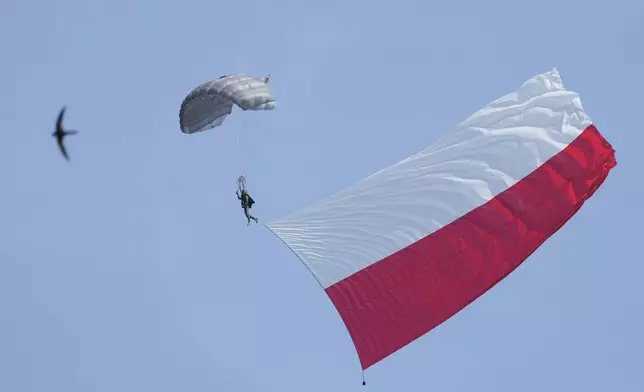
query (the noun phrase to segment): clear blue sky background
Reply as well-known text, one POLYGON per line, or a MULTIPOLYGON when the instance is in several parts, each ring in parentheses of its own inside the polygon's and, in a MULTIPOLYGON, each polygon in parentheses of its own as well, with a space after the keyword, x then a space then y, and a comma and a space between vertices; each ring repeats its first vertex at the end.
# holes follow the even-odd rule
POLYGON ((602 391, 644 391, 644 307, 642 239, 642 94, 644 87, 644 3, 637 1, 473 1, 465 2, 395 1, 170 1, 4 0, 0 14, 0 124, 3 135, 0 154, 0 392, 271 391, 602 391), (367 371, 367 389, 363 389, 359 364, 350 337, 330 301, 303 265, 263 226, 247 226, 235 194, 235 132, 242 132, 242 160, 260 219, 267 222, 330 195, 370 174, 424 148, 483 105, 516 88, 528 78, 557 66, 567 88, 579 92, 587 112, 617 151, 618 165, 600 190, 568 224, 502 283, 444 324, 367 371), (187 137, 178 130, 178 109, 183 98, 195 85, 234 71, 260 76, 270 72, 280 107, 271 113, 235 113, 215 132, 187 137), (63 161, 51 136, 58 109, 67 104, 66 125, 82 132, 67 141, 72 163, 63 161))

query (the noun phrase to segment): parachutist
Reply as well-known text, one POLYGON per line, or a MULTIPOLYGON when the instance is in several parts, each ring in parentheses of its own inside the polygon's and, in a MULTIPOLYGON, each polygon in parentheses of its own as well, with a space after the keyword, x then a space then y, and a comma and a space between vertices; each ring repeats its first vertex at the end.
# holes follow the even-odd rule
POLYGON ((244 210, 245 215, 248 221, 248 225, 250 225, 251 219, 258 223, 258 219, 250 214, 250 210, 255 202, 246 190, 247 189, 241 189, 241 197, 238 189, 236 192, 238 199, 241 200, 241 205, 244 210))
POLYGON ((52 137, 56 137, 58 145, 61 152, 67 161, 70 161, 65 147, 63 141, 64 137, 68 135, 73 135, 79 132, 75 130, 64 130, 62 124, 63 118, 67 107, 63 107, 60 111, 58 117, 56 127, 56 131, 52 133, 52 137))

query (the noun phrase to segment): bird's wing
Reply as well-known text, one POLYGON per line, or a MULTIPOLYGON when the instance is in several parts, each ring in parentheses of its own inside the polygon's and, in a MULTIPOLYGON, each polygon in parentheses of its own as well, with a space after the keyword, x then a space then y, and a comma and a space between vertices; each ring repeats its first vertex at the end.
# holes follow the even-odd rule
POLYGON ((61 152, 65 158, 65 159, 69 161, 69 158, 65 147, 62 139, 59 139, 58 144, 61 151, 61 152))
POLYGON ((66 109, 65 105, 60 111, 58 116, 57 123, 57 130, 62 130, 62 123, 63 119, 66 109))

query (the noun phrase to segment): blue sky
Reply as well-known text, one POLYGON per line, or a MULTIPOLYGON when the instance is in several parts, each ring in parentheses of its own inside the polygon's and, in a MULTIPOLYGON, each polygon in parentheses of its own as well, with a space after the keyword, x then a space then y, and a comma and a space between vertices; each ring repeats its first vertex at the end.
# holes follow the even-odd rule
POLYGON ((0 149, 0 391, 123 391, 362 391, 360 366, 348 333, 331 303, 304 266, 266 228, 248 226, 234 194, 237 169, 235 132, 241 132, 241 159, 260 221, 269 221, 336 192, 370 174, 424 148, 483 105, 512 90, 536 74, 558 67, 567 88, 578 92, 589 115, 617 151, 618 164, 600 190, 571 221, 508 278, 440 327, 365 372, 370 391, 641 391, 644 338, 641 239, 642 206, 640 117, 643 88, 644 3, 633 1, 456 2, 400 1, 259 2, 168 1, 4 0, 0 17, 0 124, 4 133, 0 149), (218 131, 189 136, 179 132, 178 109, 185 94, 200 83, 234 71, 260 76, 270 72, 279 107, 271 113, 234 113, 218 131), (50 135, 59 108, 68 104, 66 125, 81 132, 67 141, 71 162, 63 161, 50 135))

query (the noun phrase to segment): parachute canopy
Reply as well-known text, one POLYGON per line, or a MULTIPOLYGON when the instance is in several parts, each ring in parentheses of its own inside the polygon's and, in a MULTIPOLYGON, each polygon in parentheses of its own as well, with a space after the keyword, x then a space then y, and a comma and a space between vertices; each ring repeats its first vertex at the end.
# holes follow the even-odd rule
POLYGON ((181 131, 190 134, 207 130, 221 125, 226 117, 232 113, 234 104, 243 110, 273 110, 276 106, 275 99, 271 90, 267 84, 269 77, 260 79, 241 74, 232 74, 234 75, 222 76, 217 79, 203 84, 195 88, 187 95, 182 103, 179 114, 181 131))
POLYGON ((341 316, 353 340, 363 369, 368 368, 439 325, 487 291, 511 272, 573 216, 582 205, 600 186, 616 163, 613 148, 600 134, 584 110, 578 95, 565 89, 558 72, 553 70, 528 80, 516 91, 500 98, 473 114, 440 140, 419 153, 376 173, 338 194, 267 225, 304 263, 322 286, 341 316))

